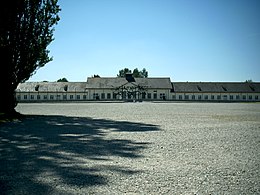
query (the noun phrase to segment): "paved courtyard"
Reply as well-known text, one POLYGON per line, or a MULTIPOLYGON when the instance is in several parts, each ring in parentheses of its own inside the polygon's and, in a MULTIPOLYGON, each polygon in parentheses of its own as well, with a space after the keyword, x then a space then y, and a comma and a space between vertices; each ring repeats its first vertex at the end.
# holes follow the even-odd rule
POLYGON ((235 194, 260 194, 260 103, 150 103, 144 102, 142 103, 43 103, 19 104, 16 110, 28 116, 20 121, 0 124, 0 194, 235 194))

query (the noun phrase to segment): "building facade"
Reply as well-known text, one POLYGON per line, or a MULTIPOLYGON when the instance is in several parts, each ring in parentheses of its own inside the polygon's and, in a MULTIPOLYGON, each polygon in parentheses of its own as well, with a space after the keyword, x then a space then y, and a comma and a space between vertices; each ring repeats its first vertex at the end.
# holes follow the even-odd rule
POLYGON ((228 101, 232 102, 239 101, 260 101, 260 83, 233 82, 172 82, 172 95, 171 100, 202 101, 228 101))
POLYGON ((55 101, 116 101, 114 100, 121 101, 194 101, 233 102, 237 101, 256 102, 260 101, 260 83, 256 82, 249 83, 243 82, 171 82, 170 78, 134 78, 133 82, 124 78, 112 77, 92 77, 87 79, 87 82, 28 82, 19 84, 16 90, 16 97, 19 102, 32 102, 55 101))

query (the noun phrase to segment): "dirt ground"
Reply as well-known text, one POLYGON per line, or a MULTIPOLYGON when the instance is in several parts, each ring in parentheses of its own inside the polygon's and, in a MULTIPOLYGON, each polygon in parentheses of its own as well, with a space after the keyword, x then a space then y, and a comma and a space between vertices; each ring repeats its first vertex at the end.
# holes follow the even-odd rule
POLYGON ((8 122, 0 125, 0 194, 235 194, 260 194, 260 103, 150 103, 144 102, 142 103, 25 103, 18 105, 16 110, 27 116, 20 121, 8 122))

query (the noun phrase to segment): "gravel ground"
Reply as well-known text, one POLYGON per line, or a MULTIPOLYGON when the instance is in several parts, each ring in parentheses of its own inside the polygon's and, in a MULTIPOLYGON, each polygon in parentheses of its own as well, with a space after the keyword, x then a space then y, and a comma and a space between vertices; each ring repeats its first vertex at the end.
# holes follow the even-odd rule
POLYGON ((42 103, 18 104, 17 111, 29 115, 21 121, 17 121, 0 125, 0 184, 1 194, 235 194, 260 194, 260 103, 148 103, 137 103, 42 103))

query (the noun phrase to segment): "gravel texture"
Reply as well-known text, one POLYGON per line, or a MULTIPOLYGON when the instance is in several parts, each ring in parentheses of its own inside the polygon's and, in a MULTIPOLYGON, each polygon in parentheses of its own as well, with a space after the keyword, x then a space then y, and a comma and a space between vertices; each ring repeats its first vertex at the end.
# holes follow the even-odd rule
POLYGON ((17 105, 17 111, 27 115, 23 120, 0 124, 0 194, 159 194, 260 194, 260 103, 150 103, 144 102, 142 103, 39 103, 21 104, 17 105))

